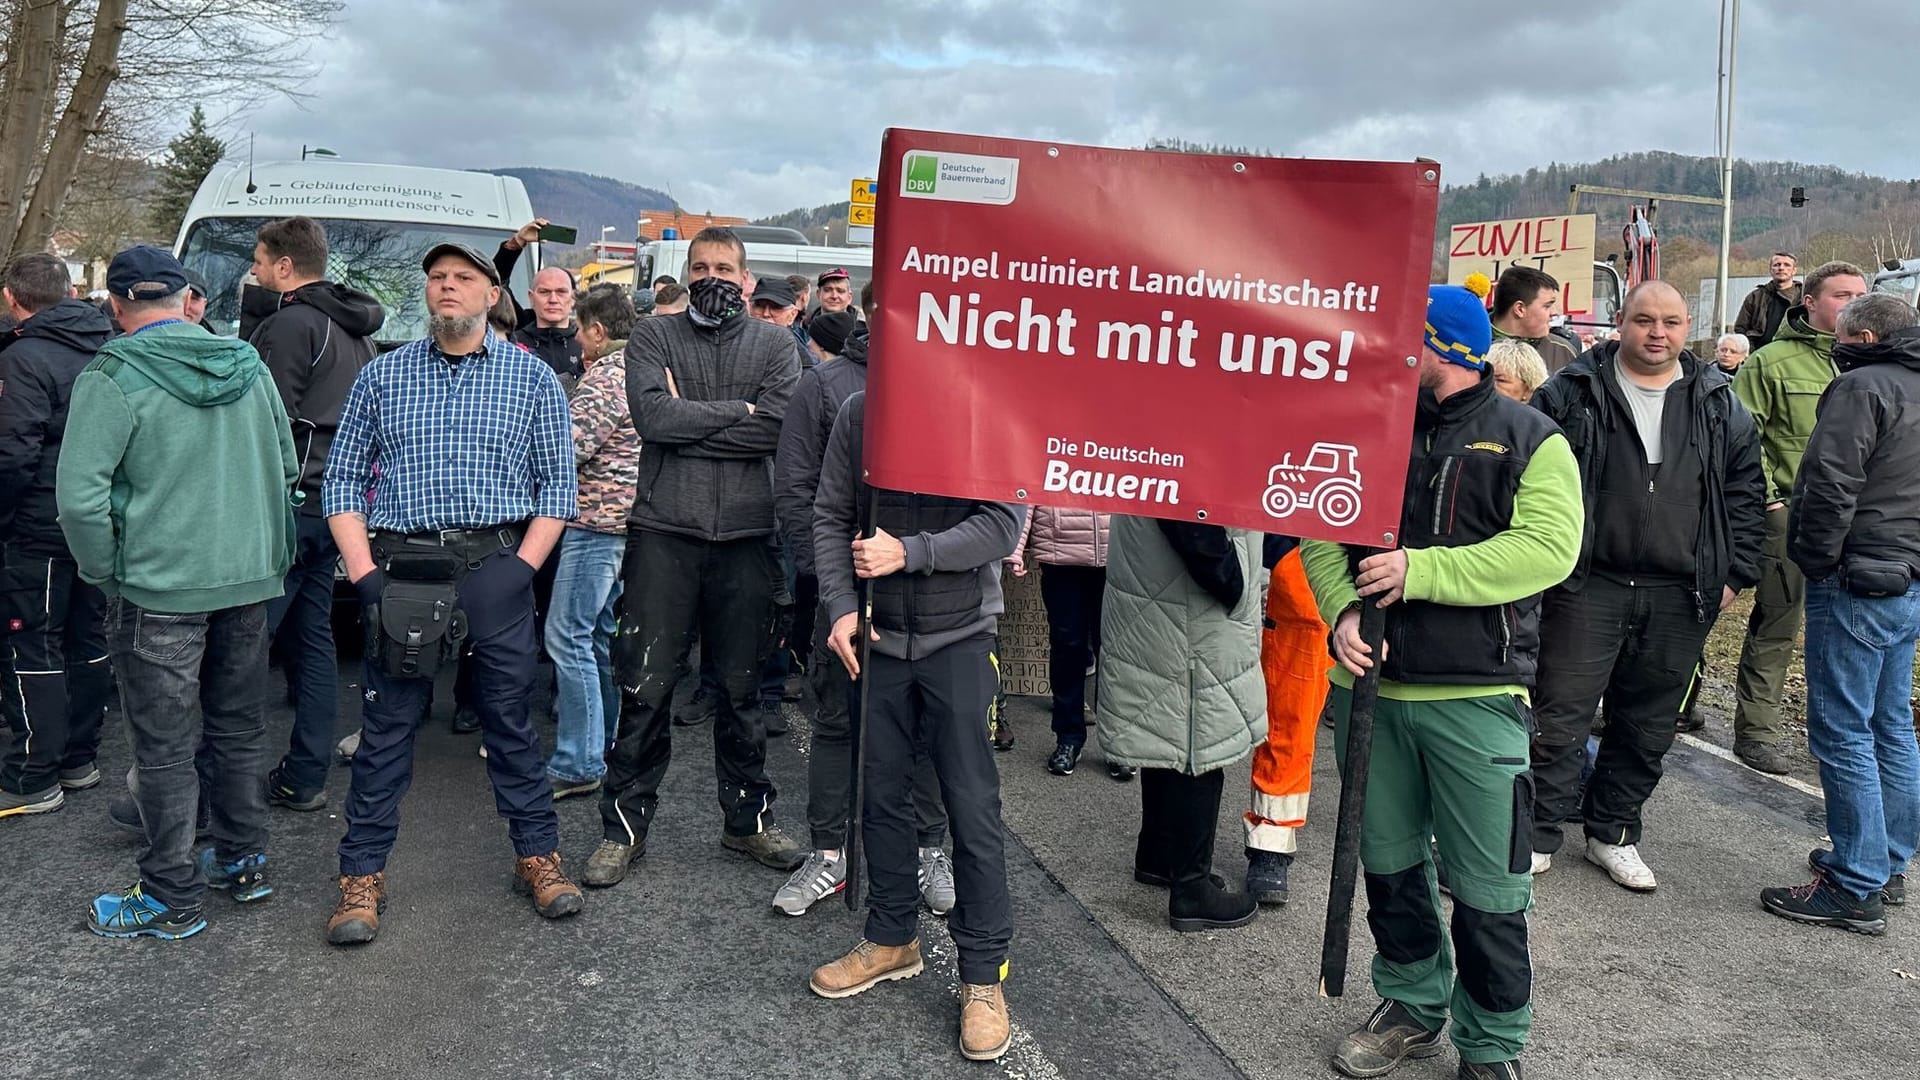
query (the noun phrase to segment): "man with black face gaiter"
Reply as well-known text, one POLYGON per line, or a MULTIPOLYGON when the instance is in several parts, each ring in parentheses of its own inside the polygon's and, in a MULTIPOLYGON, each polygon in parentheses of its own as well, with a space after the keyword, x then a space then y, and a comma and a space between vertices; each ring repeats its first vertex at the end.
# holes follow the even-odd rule
POLYGON ((613 650, 622 703, 602 793, 603 840, 588 861, 584 883, 605 888, 620 882, 644 850, 670 756, 670 697, 696 629, 720 680, 713 737, 724 846, 785 872, 799 865, 806 851, 771 821, 774 788, 765 773, 765 721, 759 706, 762 658, 770 646, 777 566, 768 538, 775 528, 770 462, 800 369, 792 338, 783 328, 746 316, 746 249, 732 230, 714 227, 694 235, 688 253, 690 307, 684 313, 637 322, 625 350, 627 394, 642 450, 622 572, 628 602, 613 650))

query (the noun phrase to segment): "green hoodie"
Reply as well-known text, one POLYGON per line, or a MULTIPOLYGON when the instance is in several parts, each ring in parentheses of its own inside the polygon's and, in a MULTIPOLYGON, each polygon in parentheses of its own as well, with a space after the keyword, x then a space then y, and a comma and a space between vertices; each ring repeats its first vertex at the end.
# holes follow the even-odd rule
POLYGON ((169 613, 208 613, 281 596, 295 541, 290 496, 299 476, 288 418, 268 371, 252 346, 185 323, 167 323, 111 340, 76 379, 55 486, 59 519, 82 578, 144 609, 169 613))
POLYGON ((1735 394, 1754 416, 1760 437, 1768 504, 1789 500, 1805 448, 1815 426, 1817 402, 1838 373, 1832 362, 1835 335, 1817 330, 1808 323, 1805 304, 1790 308, 1773 341, 1755 352, 1740 369, 1732 385, 1735 394))

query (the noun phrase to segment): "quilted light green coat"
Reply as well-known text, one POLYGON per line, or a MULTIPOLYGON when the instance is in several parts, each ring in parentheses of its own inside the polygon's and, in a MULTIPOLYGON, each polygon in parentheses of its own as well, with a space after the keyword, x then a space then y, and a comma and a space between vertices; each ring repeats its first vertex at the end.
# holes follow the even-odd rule
POLYGON ((1265 732, 1265 686, 1259 665, 1260 621, 1258 589, 1261 573, 1261 534, 1239 529, 1226 530, 1240 560, 1245 587, 1240 601, 1231 612, 1196 584, 1154 520, 1116 516, 1112 520, 1098 672, 1098 733, 1108 761, 1139 767, 1170 768, 1197 776, 1243 759, 1265 732))

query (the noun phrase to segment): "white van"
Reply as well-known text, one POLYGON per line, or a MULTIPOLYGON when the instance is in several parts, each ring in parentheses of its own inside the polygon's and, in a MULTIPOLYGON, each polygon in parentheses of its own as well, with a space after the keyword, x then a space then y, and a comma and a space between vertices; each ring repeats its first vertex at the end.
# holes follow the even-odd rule
MULTIPOLYGON (((872 278, 872 249, 754 242, 745 241, 747 253, 747 268, 757 279, 802 274, 812 281, 828 270, 843 269, 849 274, 856 305, 862 288, 872 278)), ((689 240, 685 238, 650 242, 641 249, 638 260, 638 287, 650 288, 653 281, 662 275, 671 276, 683 284, 687 281, 686 269, 689 240)))
MULTIPOLYGON (((266 222, 296 215, 311 217, 324 227, 329 243, 327 279, 372 294, 386 308, 386 319, 376 338, 383 348, 426 337, 425 279, 419 263, 431 246, 444 241, 463 242, 490 257, 501 242, 535 216, 523 184, 516 178, 469 171, 311 159, 217 168, 198 189, 183 222, 174 250, 184 264, 205 276, 210 292, 207 322, 224 333, 237 332, 242 278, 250 271, 257 230, 266 222)), ((541 259, 537 243, 524 253, 507 287, 524 298, 541 259)))

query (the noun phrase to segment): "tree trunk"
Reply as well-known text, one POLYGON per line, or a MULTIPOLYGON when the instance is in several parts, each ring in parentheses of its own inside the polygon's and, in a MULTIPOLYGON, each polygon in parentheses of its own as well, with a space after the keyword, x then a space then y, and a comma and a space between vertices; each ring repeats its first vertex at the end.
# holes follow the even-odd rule
POLYGON ((128 29, 128 0, 99 0, 87 53, 69 100, 55 128, 51 147, 16 237, 9 250, 13 253, 45 251, 51 239, 55 221, 68 193, 88 140, 100 130, 105 99, 119 73, 117 61, 121 44, 128 29))
POLYGON ((6 97, 0 105, 0 249, 11 252, 29 187, 33 162, 47 142, 46 122, 54 94, 56 67, 65 8, 61 0, 24 0, 16 12, 7 64, 9 74, 6 97))

